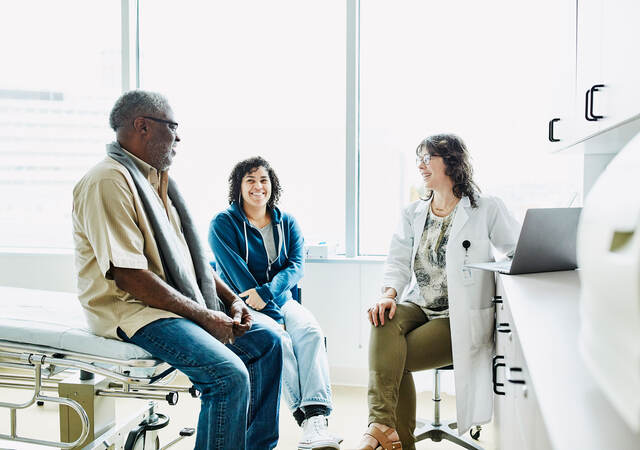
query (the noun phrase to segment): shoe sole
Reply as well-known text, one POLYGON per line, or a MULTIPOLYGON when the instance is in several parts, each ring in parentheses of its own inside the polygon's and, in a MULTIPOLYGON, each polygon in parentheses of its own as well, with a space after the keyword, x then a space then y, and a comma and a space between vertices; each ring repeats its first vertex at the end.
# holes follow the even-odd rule
POLYGON ((340 450, 340 445, 335 443, 336 442, 331 443, 323 442, 325 443, 321 443, 313 445, 306 445, 304 446, 298 445, 298 450, 340 450))
POLYGON ((307 446, 303 447, 298 446, 298 450, 339 450, 340 448, 339 446, 329 445, 324 445, 320 446, 311 447, 307 446))

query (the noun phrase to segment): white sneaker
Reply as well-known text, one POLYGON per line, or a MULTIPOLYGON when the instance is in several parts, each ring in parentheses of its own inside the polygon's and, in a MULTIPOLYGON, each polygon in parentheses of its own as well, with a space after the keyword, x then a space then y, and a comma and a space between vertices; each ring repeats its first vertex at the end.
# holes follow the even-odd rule
POLYGON ((303 435, 298 445, 298 449, 305 450, 327 450, 331 449, 340 450, 339 440, 329 432, 327 426, 327 420, 325 416, 319 415, 305 420, 302 425, 303 429, 303 435))
POLYGON ((340 436, 330 431, 328 431, 329 435, 336 441, 340 444, 343 442, 343 438, 340 436))

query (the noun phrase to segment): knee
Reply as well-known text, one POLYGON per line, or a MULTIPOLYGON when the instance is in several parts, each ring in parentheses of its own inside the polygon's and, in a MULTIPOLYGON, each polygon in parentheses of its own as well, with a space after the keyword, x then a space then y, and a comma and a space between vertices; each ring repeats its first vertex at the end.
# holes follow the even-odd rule
POLYGON ((238 401, 249 398, 250 386, 250 378, 249 373, 245 365, 241 363, 233 365, 229 371, 230 372, 224 376, 224 392, 238 401))
POLYGON ((290 348, 290 339, 286 332, 278 325, 274 328, 264 328, 264 343, 266 347, 265 353, 271 355, 276 358, 282 358, 283 348, 287 348, 287 341, 290 348))
POLYGON ((315 344, 320 345, 324 345, 324 334, 321 329, 317 324, 310 324, 306 329, 305 333, 305 337, 306 337, 315 344))
POLYGON ((402 324, 400 320, 395 320, 389 318, 389 311, 387 310, 384 315, 384 325, 380 325, 380 321, 378 317, 378 325, 377 327, 371 324, 371 333, 380 334, 404 334, 402 330, 402 324))
POLYGON ((288 353, 293 353, 293 345, 291 336, 286 332, 283 332, 280 336, 283 353, 286 355, 288 353))
POLYGON ((291 338, 290 338, 294 346, 301 345, 324 346, 324 335, 321 328, 317 323, 309 322, 297 329, 290 332, 291 338))
POLYGON ((235 357, 228 360, 221 366, 213 370, 206 370, 206 376, 202 377, 198 382, 194 381, 202 393, 203 400, 210 398, 220 398, 225 397, 233 399, 233 401, 243 401, 249 397, 250 387, 250 378, 249 373, 245 365, 239 358, 235 357))

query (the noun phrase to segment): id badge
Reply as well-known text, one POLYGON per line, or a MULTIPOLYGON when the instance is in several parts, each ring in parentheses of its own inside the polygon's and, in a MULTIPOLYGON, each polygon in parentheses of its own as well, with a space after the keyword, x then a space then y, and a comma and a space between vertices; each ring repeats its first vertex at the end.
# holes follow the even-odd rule
POLYGON ((475 283, 475 279, 474 270, 469 268, 463 267, 468 263, 468 259, 466 256, 463 263, 462 271, 462 275, 463 285, 467 286, 471 285, 475 283))

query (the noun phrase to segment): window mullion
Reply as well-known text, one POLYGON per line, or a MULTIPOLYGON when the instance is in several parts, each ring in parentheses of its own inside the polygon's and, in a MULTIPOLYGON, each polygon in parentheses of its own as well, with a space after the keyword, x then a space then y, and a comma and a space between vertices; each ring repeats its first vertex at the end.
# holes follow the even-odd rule
POLYGON ((346 65, 346 158, 345 171, 346 180, 345 217, 345 249, 347 257, 356 257, 359 252, 358 246, 359 176, 359 51, 359 0, 347 0, 346 49, 347 60, 346 65))

